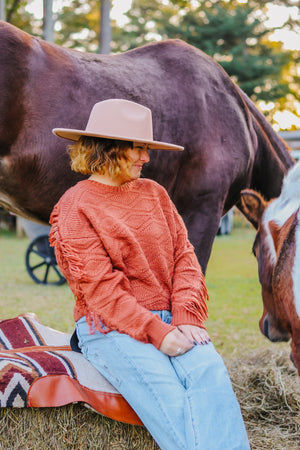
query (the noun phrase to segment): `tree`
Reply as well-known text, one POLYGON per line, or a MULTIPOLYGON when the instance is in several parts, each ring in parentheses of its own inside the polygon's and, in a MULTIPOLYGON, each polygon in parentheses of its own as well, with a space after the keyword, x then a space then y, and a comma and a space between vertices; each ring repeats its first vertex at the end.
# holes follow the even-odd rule
POLYGON ((3 3, 5 3, 5 13, 6 21, 10 23, 31 34, 35 34, 35 26, 34 26, 36 22, 32 14, 29 13, 25 8, 30 1, 20 0, 7 0, 3 3))
MULTIPOLYGON (((102 44, 106 46, 106 50, 100 49, 107 54, 110 31, 110 27, 105 32, 105 24, 110 24, 112 31, 111 51, 116 52, 124 51, 150 42, 170 38, 180 38, 210 55, 223 66, 226 71, 257 104, 273 102, 273 106, 267 110, 268 119, 272 120, 275 110, 287 108, 294 112, 296 107, 295 100, 300 101, 299 78, 300 51, 286 51, 280 42, 272 42, 269 38, 275 28, 269 28, 265 25, 267 8, 271 0, 229 0, 133 0, 132 7, 127 14, 128 24, 121 28, 109 19, 110 0, 74 0, 56 16, 56 25, 55 42, 63 46, 97 53, 102 44), (100 24, 100 16, 105 21, 100 24)), ((25 10, 26 0, 6 0, 6 13, 9 21, 32 34, 41 35, 41 25, 25 10)), ((288 17, 284 26, 299 32, 299 8, 298 15, 288 17)), ((296 8, 296 0, 273 0, 272 4, 296 8)))
POLYGON ((264 26, 264 15, 258 12, 261 5, 256 2, 240 3, 236 1, 207 1, 203 2, 171 1, 162 3, 157 0, 134 0, 132 8, 127 14, 129 22, 124 31, 126 37, 119 50, 125 51, 124 41, 128 49, 143 44, 152 40, 171 38, 179 38, 196 47, 213 57, 253 100, 275 100, 285 97, 289 91, 289 83, 282 76, 283 69, 291 62, 291 53, 283 51, 280 45, 272 43, 267 39, 271 31, 264 26))
POLYGON ((57 16, 58 29, 56 33, 56 43, 66 47, 79 49, 93 52, 110 53, 111 30, 111 26, 109 18, 111 4, 111 0, 92 0, 88 2, 84 0, 74 0, 67 7, 66 5, 57 16))

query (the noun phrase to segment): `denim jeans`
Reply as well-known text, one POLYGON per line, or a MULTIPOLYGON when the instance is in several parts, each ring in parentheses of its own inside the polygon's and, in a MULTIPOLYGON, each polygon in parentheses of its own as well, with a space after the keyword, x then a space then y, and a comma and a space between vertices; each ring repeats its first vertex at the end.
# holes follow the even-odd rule
MULTIPOLYGON (((82 353, 107 380, 119 391, 135 411, 162 450, 249 450, 249 445, 239 405, 237 401, 224 363, 212 344, 196 345, 185 354, 175 357, 169 357, 158 350, 151 344, 146 344, 135 340, 129 336, 115 331, 104 334, 98 331, 89 335, 89 329, 84 317, 76 322, 76 328, 82 353)), ((163 321, 170 323, 172 317, 170 311, 152 311, 160 316, 163 321)))

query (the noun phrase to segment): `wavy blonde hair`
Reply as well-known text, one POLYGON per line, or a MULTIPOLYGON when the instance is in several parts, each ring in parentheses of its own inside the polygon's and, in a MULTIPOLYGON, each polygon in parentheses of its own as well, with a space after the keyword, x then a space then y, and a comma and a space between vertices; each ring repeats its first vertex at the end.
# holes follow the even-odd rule
POLYGON ((118 176, 121 170, 121 162, 125 164, 125 171, 127 162, 126 151, 129 148, 133 148, 133 142, 86 136, 81 136, 75 144, 69 145, 67 149, 71 160, 71 169, 76 172, 79 172, 85 175, 88 174, 102 174, 107 173, 111 176, 118 176))

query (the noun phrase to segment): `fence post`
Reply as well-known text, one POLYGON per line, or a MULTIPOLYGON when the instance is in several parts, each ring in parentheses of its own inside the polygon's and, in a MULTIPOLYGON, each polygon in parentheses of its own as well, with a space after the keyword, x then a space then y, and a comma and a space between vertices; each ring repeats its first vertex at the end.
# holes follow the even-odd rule
POLYGON ((0 20, 6 21, 6 0, 0 0, 0 20))
POLYGON ((54 42, 54 36, 53 27, 54 23, 53 18, 53 1, 51 0, 44 0, 43 3, 43 39, 49 42, 54 42))

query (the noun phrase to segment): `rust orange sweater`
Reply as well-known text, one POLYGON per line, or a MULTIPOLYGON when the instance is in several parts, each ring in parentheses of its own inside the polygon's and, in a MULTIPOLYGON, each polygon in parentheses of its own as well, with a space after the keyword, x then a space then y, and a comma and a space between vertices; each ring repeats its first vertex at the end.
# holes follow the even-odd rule
POLYGON ((75 321, 85 315, 90 325, 104 332, 115 330, 127 334, 140 341, 154 344, 158 349, 166 334, 179 324, 193 324, 204 328, 203 323, 207 317, 207 292, 203 275, 192 246, 188 241, 186 228, 174 205, 163 187, 148 179, 138 179, 117 187, 105 185, 91 180, 81 181, 64 194, 52 212, 50 242, 54 246, 58 263, 74 294, 76 302, 74 312, 75 321), (158 316, 151 313, 150 310, 172 310, 172 325, 163 323, 158 316))

